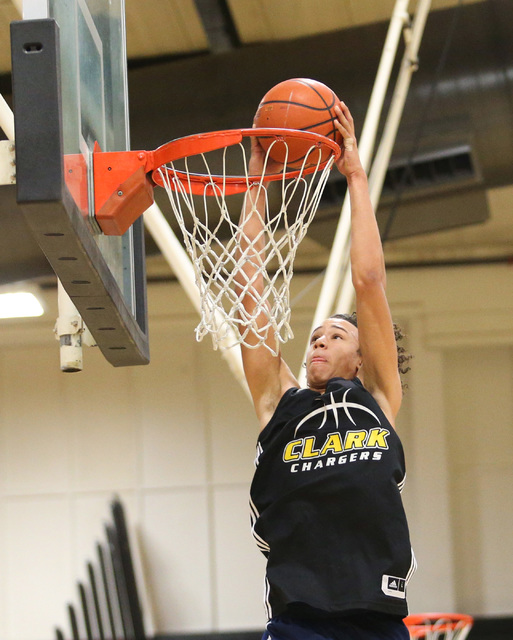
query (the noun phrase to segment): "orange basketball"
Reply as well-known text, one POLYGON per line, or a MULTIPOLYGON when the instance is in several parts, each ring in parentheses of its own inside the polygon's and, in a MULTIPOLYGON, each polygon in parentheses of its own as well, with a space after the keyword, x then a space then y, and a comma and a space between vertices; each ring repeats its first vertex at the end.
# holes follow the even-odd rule
MULTIPOLYGON (((340 102, 335 93, 326 85, 316 80, 301 78, 297 78, 284 81, 276 85, 267 92, 260 103, 254 119, 255 126, 261 128, 285 128, 309 131, 323 135, 342 145, 342 138, 335 126, 336 115, 334 109, 335 105, 340 102)), ((283 163, 287 162, 287 166, 294 167, 301 166, 310 147, 309 143, 298 139, 288 138, 287 143, 277 142, 272 146, 270 153, 271 157, 278 162, 283 163)), ((259 137, 259 142, 266 151, 273 142, 273 138, 259 137)), ((311 162, 317 162, 317 153, 311 153, 311 162)), ((329 156, 327 149, 323 154, 322 161, 326 160, 329 156)))

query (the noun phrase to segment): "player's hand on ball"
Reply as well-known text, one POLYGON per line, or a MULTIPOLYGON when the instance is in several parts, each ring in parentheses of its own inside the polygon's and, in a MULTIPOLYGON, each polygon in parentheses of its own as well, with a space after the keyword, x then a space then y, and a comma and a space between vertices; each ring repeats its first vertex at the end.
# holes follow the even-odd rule
POLYGON ((358 151, 353 119, 349 110, 345 103, 342 102, 334 107, 338 118, 334 123, 343 138, 342 153, 336 164, 339 171, 348 178, 354 173, 363 170, 358 151))
POLYGON ((283 169, 284 165, 274 160, 261 145, 257 137, 251 137, 251 157, 249 163, 249 175, 262 175, 265 164, 265 174, 273 174, 280 173, 283 169))

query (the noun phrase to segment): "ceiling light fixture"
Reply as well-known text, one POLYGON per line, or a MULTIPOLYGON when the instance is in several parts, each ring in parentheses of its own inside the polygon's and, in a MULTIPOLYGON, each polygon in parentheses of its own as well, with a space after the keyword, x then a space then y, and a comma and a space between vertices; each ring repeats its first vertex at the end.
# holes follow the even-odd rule
POLYGON ((44 309, 41 301, 33 287, 27 288, 23 287, 15 290, 0 290, 0 319, 28 317, 37 317, 43 315, 44 309))

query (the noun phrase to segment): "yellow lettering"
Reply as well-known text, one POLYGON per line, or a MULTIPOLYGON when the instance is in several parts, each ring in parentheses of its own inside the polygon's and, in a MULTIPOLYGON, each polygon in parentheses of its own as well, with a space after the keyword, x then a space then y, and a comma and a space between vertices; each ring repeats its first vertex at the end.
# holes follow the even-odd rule
POLYGON ((343 446, 340 434, 338 433, 330 433, 327 438, 320 452, 320 455, 323 456, 329 453, 341 453, 343 450, 343 446))
POLYGON ((385 429, 381 429, 375 428, 370 431, 369 436, 367 442, 367 447, 377 447, 386 449, 388 448, 386 438, 390 432, 385 429))
MULTIPOLYGON (((390 434, 389 430, 381 428, 373 428, 368 432, 364 430, 347 432, 344 443, 340 432, 335 432, 329 433, 320 449, 315 448, 315 437, 311 436, 291 441, 285 447, 282 459, 286 462, 296 461, 302 459, 308 459, 343 453, 343 452, 356 449, 371 448, 388 449, 387 438, 390 434)), ((344 463, 345 461, 338 460, 339 463, 344 463)), ((293 472, 298 471, 294 467, 293 472)))
POLYGON ((296 440, 288 443, 284 451, 283 459, 286 462, 299 459, 302 453, 294 451, 295 447, 301 446, 303 440, 296 440))
POLYGON ((318 457, 320 452, 313 448, 315 441, 315 437, 308 437, 304 439, 303 458, 307 458, 318 457))
POLYGON ((349 431, 347 434, 344 446, 344 450, 349 450, 355 448, 363 448, 365 443, 365 439, 367 435, 367 431, 349 431))

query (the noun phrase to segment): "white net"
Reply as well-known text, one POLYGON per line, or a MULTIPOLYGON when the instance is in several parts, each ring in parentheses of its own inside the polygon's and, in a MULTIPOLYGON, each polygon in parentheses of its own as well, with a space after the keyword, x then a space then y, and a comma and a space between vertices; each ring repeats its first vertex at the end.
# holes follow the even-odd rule
POLYGON ((186 249, 192 261, 201 300, 201 320, 196 329, 196 337, 199 341, 207 334, 211 335, 214 348, 227 349, 241 343, 253 349, 263 344, 276 356, 281 344, 291 338, 289 289, 296 252, 315 214, 334 159, 325 162, 318 145, 312 146, 301 167, 295 169, 296 176, 290 179, 283 173, 269 181, 265 178, 272 145, 267 153, 262 176, 249 176, 248 171, 249 153, 241 142, 238 149, 245 173, 241 176, 246 195, 228 195, 225 178, 227 174, 227 148, 221 150, 222 158, 212 160, 207 153, 200 154, 201 172, 207 176, 200 195, 192 195, 199 190, 191 185, 194 170, 190 158, 184 159, 182 167, 172 162, 159 170, 175 216, 183 234, 186 249), (248 237, 239 221, 243 207, 245 220, 253 216, 261 230, 254 238, 248 237), (218 170, 214 175, 212 166, 218 170))

